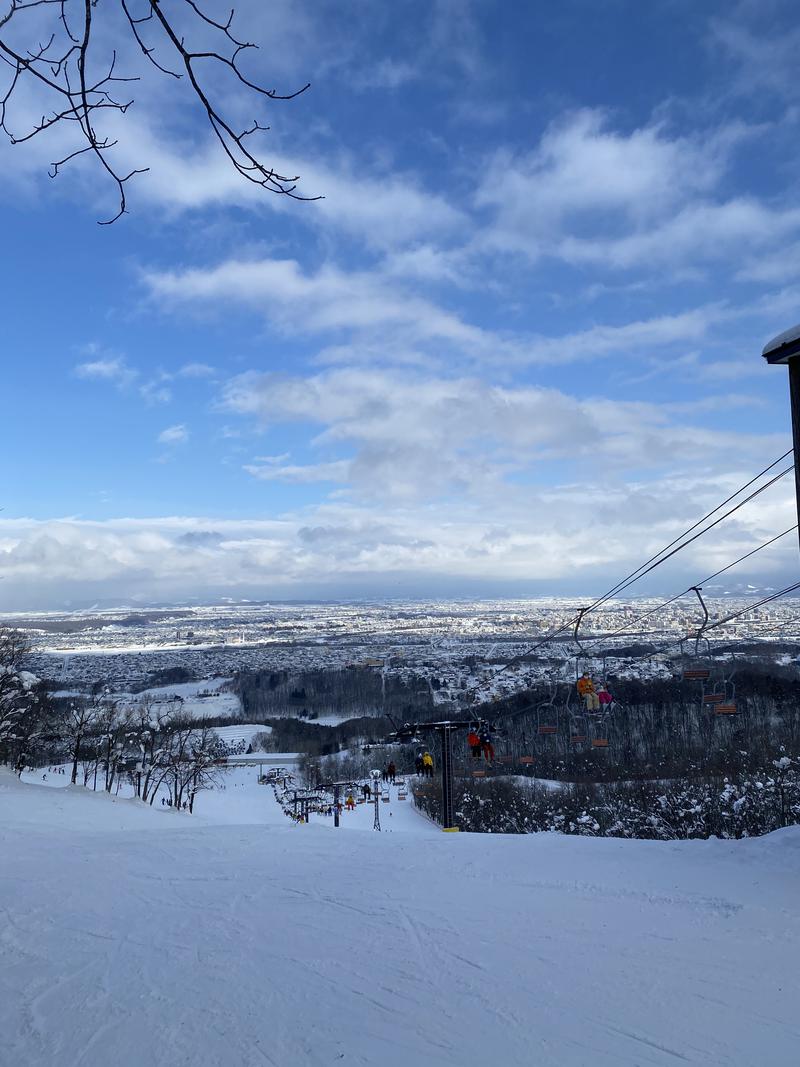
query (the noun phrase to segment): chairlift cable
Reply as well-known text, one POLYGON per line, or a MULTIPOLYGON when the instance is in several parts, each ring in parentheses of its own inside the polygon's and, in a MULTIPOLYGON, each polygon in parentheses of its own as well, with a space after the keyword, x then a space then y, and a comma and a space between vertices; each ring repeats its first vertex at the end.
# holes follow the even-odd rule
MULTIPOLYGON (((800 589, 800 581, 797 582, 763 598, 759 601, 710 624, 704 628, 706 632, 724 625, 747 613, 790 593, 800 589)), ((512 719, 538 708, 542 705, 542 701, 536 701, 519 707, 499 712, 494 715, 494 720, 512 719)), ((682 638, 677 641, 671 641, 655 652, 643 653, 631 658, 642 658, 646 656, 661 655, 670 648, 681 643, 682 638)))
POLYGON ((499 671, 495 672, 495 677, 548 643, 561 634, 572 629, 581 622, 584 616, 630 586, 713 528, 793 470, 794 463, 782 471, 689 539, 684 540, 708 519, 752 485, 794 451, 790 449, 741 487, 635 570, 615 584, 611 589, 588 606, 582 609, 569 621, 552 630, 532 646, 507 662, 499 671))
POLYGON ((705 522, 790 455, 795 450, 789 449, 677 537, 588 606, 582 609, 569 621, 553 629, 535 644, 511 659, 494 674, 495 678, 560 635, 580 625, 584 616, 630 586, 716 526, 784 477, 794 469, 794 463, 769 480, 703 529, 697 530, 705 522))
MULTIPOLYGON (((650 572, 708 532, 716 526, 795 469, 793 463, 756 490, 704 528, 693 534, 693 536, 682 542, 665 555, 658 559, 634 578, 627 581, 618 588, 613 595, 623 591, 650 572)), ((608 594, 596 602, 587 610, 592 610, 610 598, 608 594)))
MULTIPOLYGON (((736 560, 670 598, 645 613, 636 621, 640 623, 683 597, 693 589, 698 586, 702 588, 706 584, 777 541, 798 529, 798 524, 795 524, 786 530, 741 556, 736 560)), ((602 643, 622 633, 627 629, 627 624, 610 633, 589 643, 589 648, 602 643)), ((640 633, 635 632, 625 636, 647 636, 644 632, 640 633)))
MULTIPOLYGON (((797 582, 778 591, 725 617, 703 627, 703 635, 714 629, 723 626, 745 614, 800 589, 800 581, 797 582)), ((676 641, 672 640, 654 652, 646 653, 641 653, 639 658, 644 656, 663 655, 668 649, 680 644, 685 639, 681 638, 676 641)))
MULTIPOLYGON (((665 553, 717 512, 724 507, 794 452, 791 448, 760 472, 668 544, 638 568, 621 580, 597 601, 591 607, 597 606, 613 596, 623 587, 642 576, 646 569, 665 553)), ((777 477, 784 477, 788 470, 777 477)), ((742 504, 753 497, 748 497, 742 504)), ((762 488, 767 488, 771 482, 762 488)))

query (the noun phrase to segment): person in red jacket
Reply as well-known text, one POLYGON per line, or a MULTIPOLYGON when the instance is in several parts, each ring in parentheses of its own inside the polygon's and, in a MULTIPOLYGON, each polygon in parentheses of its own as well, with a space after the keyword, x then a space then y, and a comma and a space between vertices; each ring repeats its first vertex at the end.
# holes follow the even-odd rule
POLYGON ((474 759, 480 759, 481 753, 481 743, 480 738, 474 727, 471 727, 467 737, 467 743, 470 750, 471 754, 474 759))

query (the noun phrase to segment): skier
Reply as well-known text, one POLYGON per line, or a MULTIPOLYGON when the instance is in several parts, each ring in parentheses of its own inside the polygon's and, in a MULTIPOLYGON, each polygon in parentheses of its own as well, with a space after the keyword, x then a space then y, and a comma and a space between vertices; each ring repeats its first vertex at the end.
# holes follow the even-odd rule
POLYGON ((369 783, 365 783, 362 787, 362 793, 365 801, 369 801, 371 798, 371 788, 369 783))
POLYGON ((387 783, 388 779, 388 767, 385 763, 382 769, 382 781, 387 783))
POLYGON ((593 683, 588 671, 585 671, 576 684, 578 692, 584 701, 587 711, 595 711, 599 710, 600 702, 593 683))
POLYGON ((347 795, 345 808, 349 811, 353 811, 355 807, 355 802, 354 798, 351 793, 347 795))
POLYGON ((417 775, 420 776, 424 774, 424 765, 423 754, 421 750, 419 750, 416 755, 415 760, 415 770, 417 775))
POLYGON ((388 776, 388 780, 393 784, 395 783, 396 769, 396 764, 392 760, 388 765, 387 770, 388 776))
POLYGON ((493 763, 494 757, 494 750, 491 732, 488 725, 484 725, 481 730, 479 736, 482 751, 484 759, 489 763, 493 763))
POLYGON ((423 775, 429 777, 433 776, 434 763, 431 753, 427 751, 423 755, 422 759, 423 767, 423 775))
POLYGON ((481 743, 480 738, 475 726, 474 724, 467 736, 467 743, 470 749, 472 757, 475 759, 479 759, 481 754, 481 743))
POLYGON ((609 705, 613 702, 613 698, 606 688, 605 684, 600 684, 597 695, 602 710, 609 710, 609 705))

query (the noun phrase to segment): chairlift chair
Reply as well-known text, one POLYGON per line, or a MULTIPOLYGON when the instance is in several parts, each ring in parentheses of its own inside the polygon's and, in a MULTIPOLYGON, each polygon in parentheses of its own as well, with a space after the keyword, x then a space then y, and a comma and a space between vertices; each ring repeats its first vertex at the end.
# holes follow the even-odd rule
POLYGON ((737 713, 737 707, 736 703, 720 703, 715 706, 713 710, 715 715, 733 715, 737 713))
POLYGON ((711 674, 710 670, 707 668, 698 668, 694 669, 684 669, 682 673, 682 679, 688 681, 704 681, 709 679, 711 674))

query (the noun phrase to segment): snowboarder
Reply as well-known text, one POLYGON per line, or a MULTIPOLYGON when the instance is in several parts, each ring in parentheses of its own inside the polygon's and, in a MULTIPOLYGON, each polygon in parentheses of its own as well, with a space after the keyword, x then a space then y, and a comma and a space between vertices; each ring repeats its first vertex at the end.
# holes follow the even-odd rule
POLYGON ((471 754, 474 759, 479 759, 481 754, 481 741, 475 727, 473 726, 467 736, 467 743, 470 749, 471 754))
POLYGON ((576 684, 578 692, 584 701, 587 711, 595 711, 599 710, 600 702, 593 683, 588 671, 585 671, 576 684))

